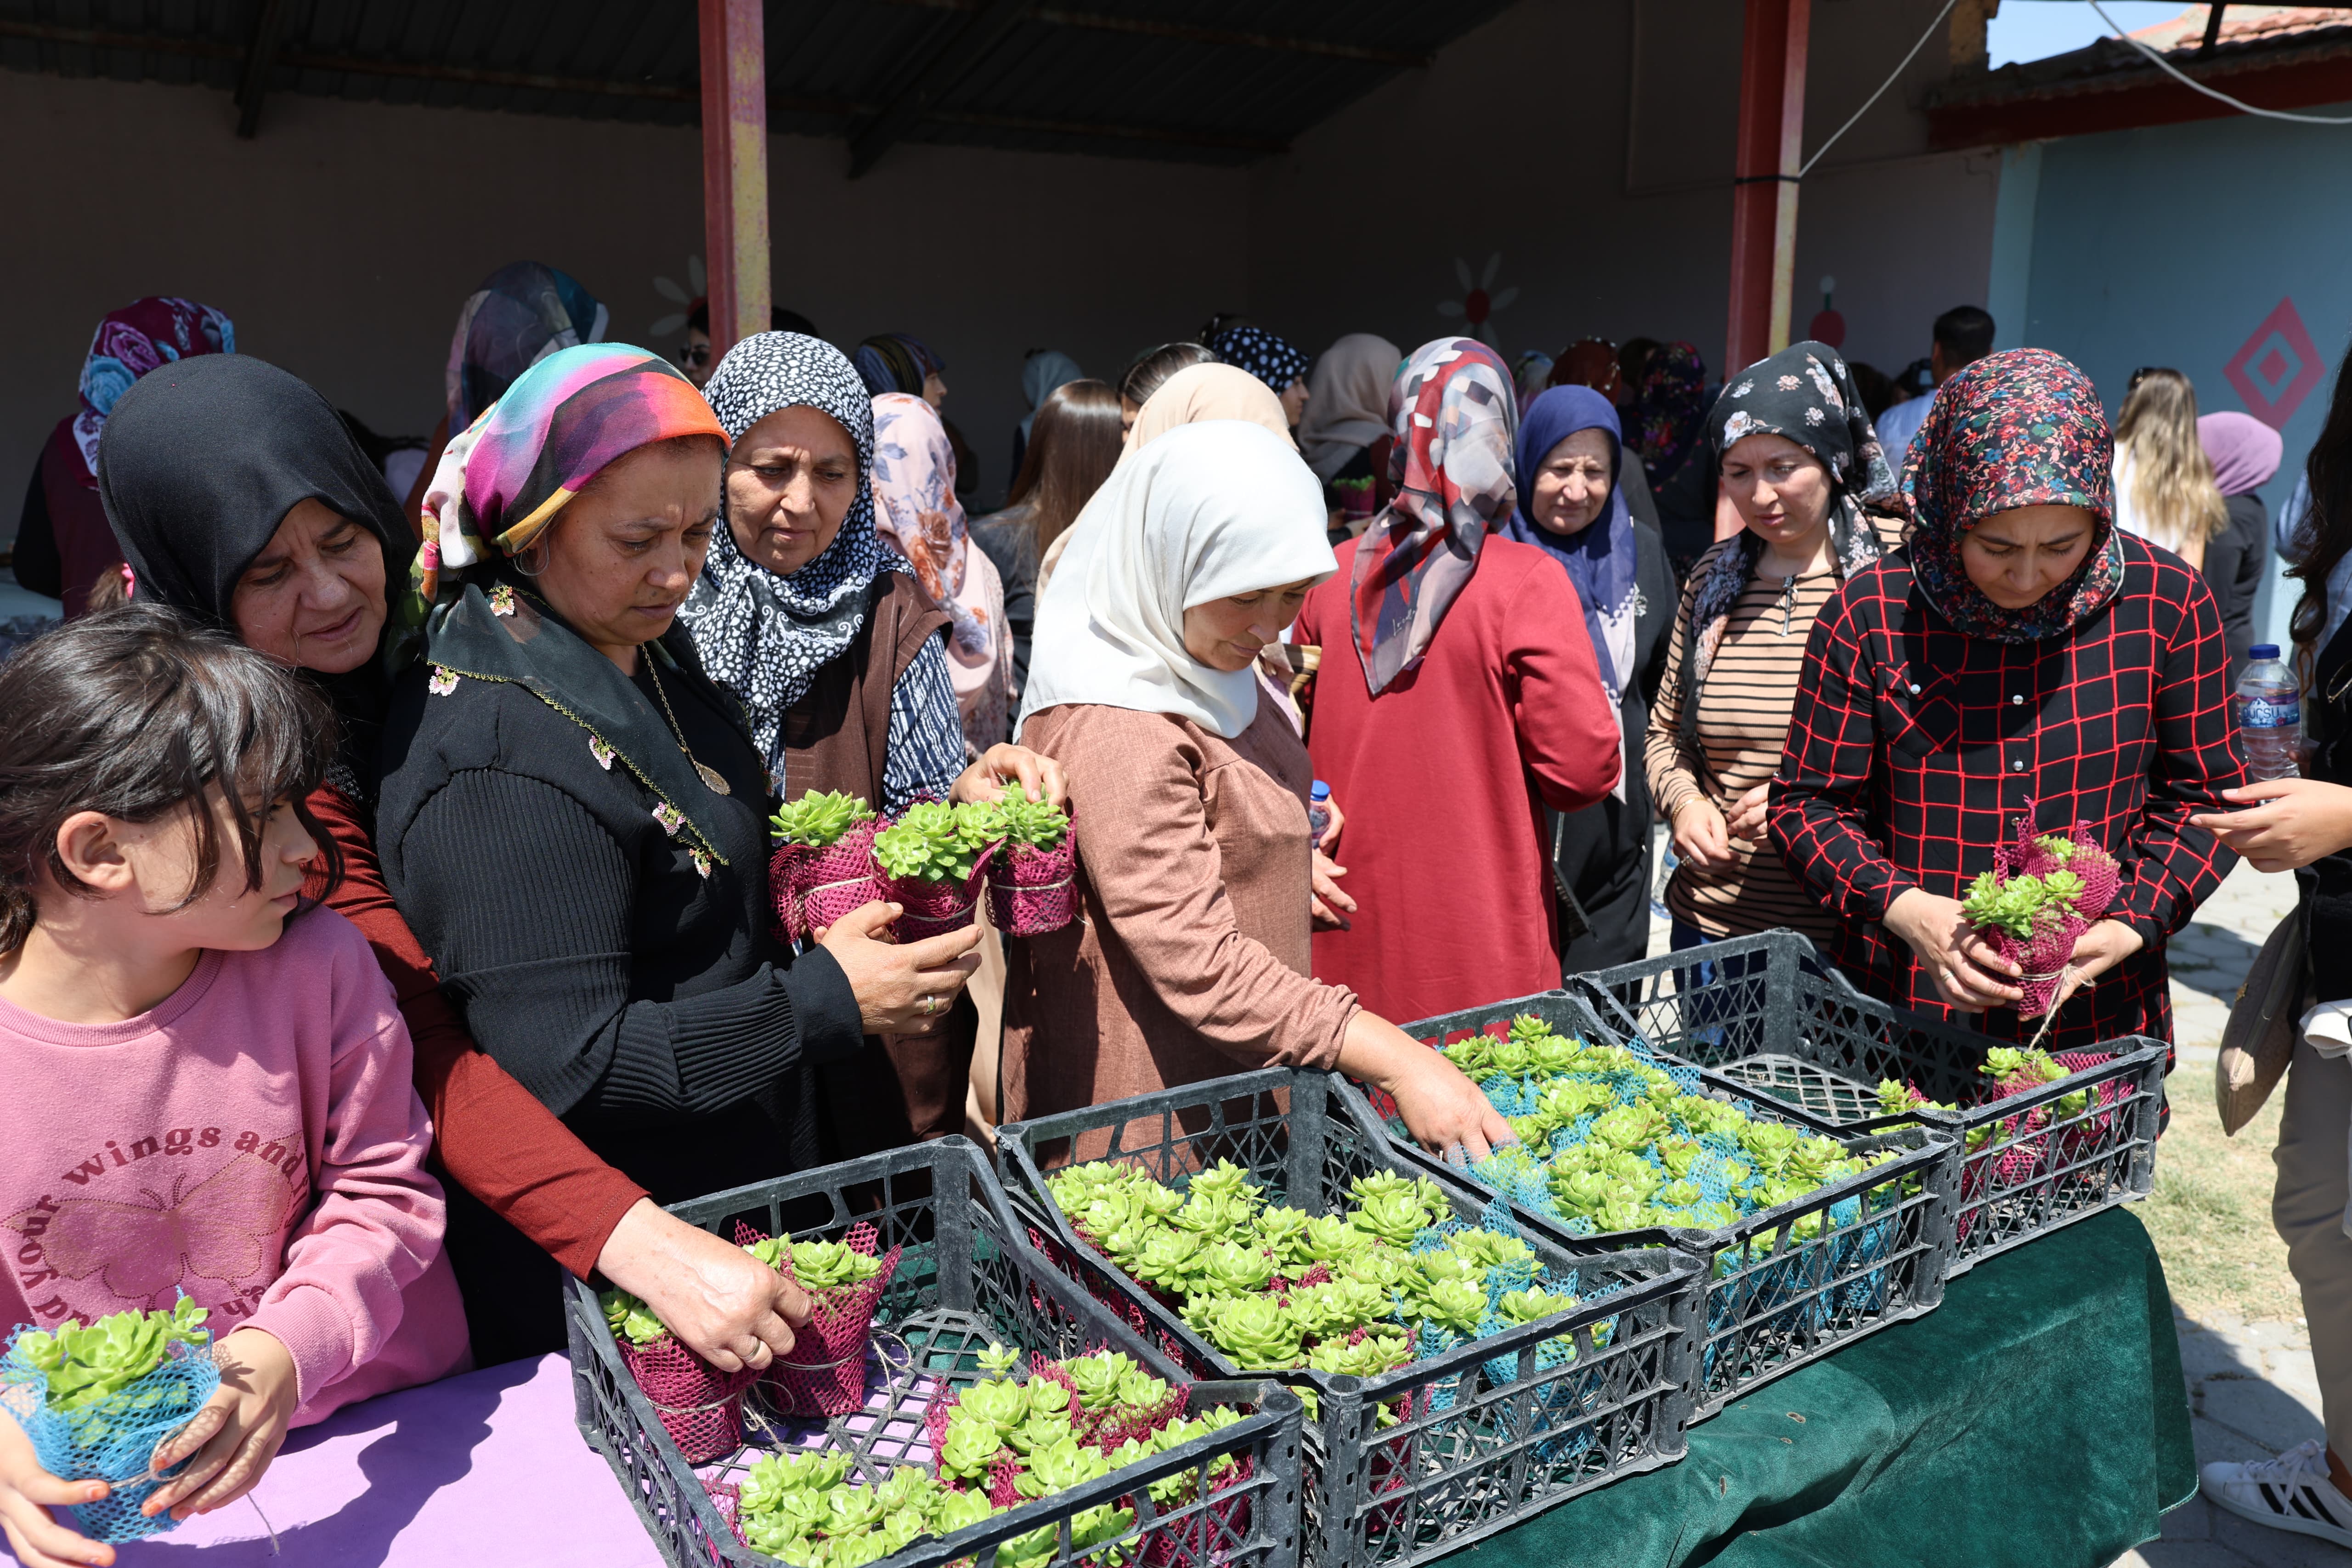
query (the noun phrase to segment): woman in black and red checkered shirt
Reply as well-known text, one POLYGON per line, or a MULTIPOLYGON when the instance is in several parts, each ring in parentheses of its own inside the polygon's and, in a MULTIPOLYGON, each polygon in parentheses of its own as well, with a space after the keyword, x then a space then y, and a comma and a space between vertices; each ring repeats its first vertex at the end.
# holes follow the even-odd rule
POLYGON ((2023 816, 2043 832, 2084 823, 2121 862, 2124 877, 2113 910, 2076 943, 2049 1047, 2072 1048, 2129 1033, 2171 1037, 2164 942, 2218 886, 2235 858, 2190 818, 2245 779, 2233 735, 2227 650, 2215 602, 2198 573, 2173 555, 2113 528, 2112 438, 2095 389, 2076 366, 2046 351, 2019 349, 1978 361, 1946 384, 1913 447, 1903 487, 1915 520, 1906 551, 1852 577, 1816 620, 1770 809, 1769 832, 1791 869, 1839 918, 1832 955, 1867 990, 1902 1007, 1983 1015, 1977 1026, 2004 1039, 2032 1035, 2040 1023, 2017 1019, 2016 966, 1996 956, 1961 918, 1960 897, 2023 816))

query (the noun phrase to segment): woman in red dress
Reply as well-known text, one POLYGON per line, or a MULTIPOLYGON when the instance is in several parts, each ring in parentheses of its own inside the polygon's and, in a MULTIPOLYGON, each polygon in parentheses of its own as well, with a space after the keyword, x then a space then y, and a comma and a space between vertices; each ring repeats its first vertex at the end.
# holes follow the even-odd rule
POLYGON ((1322 847, 1348 862, 1345 923, 1327 924, 1313 940, 1316 976, 1350 988, 1380 1016, 1406 1021, 1558 986, 1562 941, 1543 809, 1575 812, 1608 795, 1619 778, 1621 739, 1576 592, 1559 562, 1539 547, 1493 536, 1513 513, 1516 394, 1508 370, 1489 348, 1468 339, 1443 339, 1422 347, 1400 373, 1390 395, 1398 494, 1360 539, 1339 546, 1338 574, 1308 593, 1293 638, 1323 647, 1308 742, 1316 770, 1344 810, 1344 848, 1329 835, 1322 847))

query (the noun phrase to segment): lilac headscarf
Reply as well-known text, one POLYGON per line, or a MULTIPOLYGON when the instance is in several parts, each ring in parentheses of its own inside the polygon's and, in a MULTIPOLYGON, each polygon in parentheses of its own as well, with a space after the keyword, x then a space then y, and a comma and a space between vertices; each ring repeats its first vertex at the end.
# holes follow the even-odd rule
POLYGON ((1612 699, 1620 697, 1633 673, 1633 615, 1637 563, 1633 524, 1620 480, 1622 457, 1622 429, 1615 407, 1596 390, 1581 385, 1562 385, 1547 389, 1529 403, 1517 434, 1515 466, 1518 479, 1518 505, 1502 529, 1503 536, 1543 548, 1562 562, 1581 602, 1586 627, 1612 699), (1550 450, 1569 436, 1587 428, 1605 431, 1610 444, 1611 488, 1602 514, 1577 535, 1564 537, 1539 525, 1530 517, 1536 476, 1550 450))
POLYGON ((2200 442, 2213 467, 2218 488, 2225 498, 2254 491, 2275 474, 2283 459, 2284 440, 2277 430, 2249 415, 2230 410, 2200 416, 2197 422, 2200 442))

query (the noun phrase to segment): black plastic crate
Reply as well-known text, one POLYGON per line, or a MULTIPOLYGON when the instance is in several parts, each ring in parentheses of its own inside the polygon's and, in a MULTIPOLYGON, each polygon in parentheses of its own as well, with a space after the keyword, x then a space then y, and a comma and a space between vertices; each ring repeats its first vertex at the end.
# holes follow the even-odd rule
MULTIPOLYGON (((1484 1338, 1370 1380, 1301 1369, 1275 1374, 1315 1394, 1304 1442, 1307 1553, 1318 1568, 1402 1568, 1453 1551, 1619 1477, 1654 1468, 1681 1457, 1696 1368, 1698 1271, 1693 1260, 1660 1246, 1574 1254, 1538 1230, 1521 1231, 1556 1280, 1574 1274, 1579 1296, 1612 1292, 1567 1313, 1484 1338), (1577 1352, 1564 1366, 1539 1367, 1539 1346, 1566 1336, 1577 1352), (1382 1427, 1383 1405, 1402 1419, 1382 1427)), ((1170 1182, 1223 1158, 1247 1168, 1275 1200, 1319 1215, 1347 1206, 1352 1180, 1377 1172, 1424 1174, 1342 1109, 1338 1079, 1326 1073, 1277 1068, 1000 1127, 997 1154, 1016 1206, 1033 1216, 1040 1246, 1099 1299, 1118 1303, 1131 1322, 1185 1369, 1208 1377, 1248 1376, 1160 1300, 1084 1243, 1043 1185, 1046 1174, 1090 1158, 1129 1163, 1170 1182)), ((1447 1172, 1440 1179, 1458 1216, 1476 1224, 1488 1200, 1447 1172)))
POLYGON ((1869 1132, 1916 1121, 1951 1131, 1961 1169, 1948 1184, 1956 1204, 1952 1274, 2053 1229, 2151 1191, 2168 1050, 2162 1043, 2137 1035, 2101 1044, 2087 1053, 2111 1058, 2027 1094, 1976 1106, 1987 1085, 1979 1071, 1988 1047, 2003 1043, 1867 998, 1796 931, 1777 931, 1580 976, 1579 984, 1606 1029, 1772 1095, 1843 1132, 1869 1132), (1882 1115, 1874 1088, 1885 1078, 1910 1082, 1930 1099, 1961 1105, 1959 1114, 1882 1115), (2021 1119, 2079 1093, 2089 1097, 2079 1110, 2057 1110, 2039 1128, 2021 1119), (1698 980, 1698 961, 1719 965, 1712 984, 1698 980), (1727 978, 1720 966, 1724 960, 1739 960, 1746 973, 1727 978))
MULTIPOLYGON (((594 1292, 580 1280, 567 1281, 567 1319, 578 1427, 604 1456, 671 1568, 772 1568, 776 1561, 738 1541, 719 1500, 761 1451, 830 1451, 849 1455, 853 1476, 873 1484, 899 1464, 929 1465, 922 1424, 932 1402, 982 1377, 977 1356, 992 1341, 1058 1358, 1109 1348, 1131 1356, 1157 1375, 1181 1384, 1185 1374, 1033 1251, 977 1145, 952 1136, 674 1205, 669 1212, 732 1240, 736 1223, 794 1239, 840 1239, 859 1223, 876 1226, 882 1250, 902 1246, 901 1260, 877 1309, 872 1395, 863 1412, 817 1422, 748 1415, 751 1448, 700 1468, 688 1465, 622 1361, 594 1292)), ((1187 1411, 1225 1405, 1251 1412, 1234 1425, 1091 1482, 995 1516, 943 1539, 928 1537, 877 1563, 875 1568, 995 1568, 999 1544, 1054 1524, 1059 1527, 1053 1567, 1298 1568, 1301 1401, 1276 1381, 1247 1379, 1192 1383, 1187 1411), (1138 1517, 1123 1535, 1073 1552, 1068 1521, 1087 1510, 1131 1497, 1138 1517), (1184 1473, 1195 1477, 1193 1502, 1155 1508, 1148 1483, 1184 1473), (1248 1477, 1209 1493, 1209 1467, 1228 1456, 1247 1463, 1248 1477)))

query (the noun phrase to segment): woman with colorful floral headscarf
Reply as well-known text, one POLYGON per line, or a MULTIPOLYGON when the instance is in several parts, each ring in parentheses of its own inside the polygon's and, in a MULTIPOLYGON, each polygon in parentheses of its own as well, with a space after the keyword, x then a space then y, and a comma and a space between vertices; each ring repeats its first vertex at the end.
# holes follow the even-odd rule
POLYGON ((1334 908, 1353 921, 1328 925, 1315 936, 1316 973, 1355 989, 1380 1016, 1405 1020, 1558 985, 1564 941, 1543 810, 1576 811, 1609 795, 1620 778, 1618 719, 1603 690, 1582 606, 1561 563, 1543 547, 1496 536, 1515 510, 1516 386, 1498 355, 1476 341, 1449 337, 1422 346, 1399 373, 1391 394, 1392 500, 1359 538, 1338 548, 1338 574, 1308 594, 1292 640, 1321 647, 1309 742, 1317 770, 1343 807, 1351 879, 1334 908))
POLYGON ((1630 387, 1631 402, 1623 410, 1626 441, 1640 454, 1646 488, 1652 496, 1661 531, 1679 577, 1712 542, 1717 500, 1715 456, 1706 443, 1706 368, 1696 348, 1685 341, 1653 345, 1640 360, 1640 373, 1630 387))
POLYGON ((131 384, 154 369, 191 356, 236 353, 234 325, 225 314, 211 307, 175 298, 150 297, 107 314, 94 332, 79 378, 79 408, 55 426, 31 477, 15 541, 14 571, 19 585, 64 601, 66 617, 79 616, 100 577, 123 563, 100 500, 99 457, 100 439, 114 404, 131 384))
POLYGON ((1003 584, 992 560, 971 548, 964 509, 955 496, 956 463, 943 427, 927 401, 895 392, 874 398, 875 457, 872 479, 877 531, 909 562, 918 582, 950 618, 947 646, 949 669, 966 740, 975 754, 1004 741, 1011 726, 1011 645, 1005 634, 1003 584))
POLYGON ((2019 831, 2086 831, 2120 862, 2123 877, 2109 916, 2084 932, 2063 969, 2047 1043, 2053 1052, 2136 1033, 2168 1040, 2172 1024, 2163 942, 2217 887, 2235 858, 2193 819, 2245 778, 2234 744, 2226 647, 2215 600, 2195 570, 2114 527, 2111 436, 2095 387, 2074 365, 2043 350, 2012 350, 1978 361, 1944 384, 1913 447, 1903 486, 1914 518, 1907 549, 1855 573, 1816 621, 1769 813, 1770 836, 1790 867, 1836 917, 1832 955, 1873 995, 1932 1016, 1971 1015, 1988 1036, 2023 1040, 2045 1026, 2017 1016, 2019 968, 1996 955, 1961 917, 1961 897, 2019 831))
MULTIPOLYGON (((774 942, 767 873, 772 784, 735 701, 709 679, 677 615, 719 520, 726 431, 691 384, 657 354, 625 345, 582 345, 533 364, 448 447, 428 493, 430 531, 410 579, 425 614, 420 663, 402 675, 392 702, 376 814, 377 846, 389 888, 479 1047, 560 1117, 589 1149, 663 1205, 771 1177, 827 1158, 811 1076, 824 1065, 861 1058, 868 1034, 931 1031, 963 987, 967 933, 899 946, 877 937, 894 911, 879 902, 842 918, 819 948, 791 956, 774 942)), ((562 1339, 556 1262, 502 1218, 453 1201, 449 1240, 482 1361, 553 1349, 562 1339)), ((726 1348, 754 1365, 792 1342, 781 1303, 726 1348)))
POLYGON ((1745 527, 1701 555, 1685 584, 1663 681, 1643 749, 1649 788, 1670 827, 1679 863, 1664 894, 1676 950, 1785 926, 1826 942, 1832 921, 1763 841, 1769 784, 1779 763, 1813 620, 1841 584, 1899 542, 1903 527, 1895 477, 1880 448, 1843 360, 1824 343, 1802 341, 1735 375, 1711 413, 1709 450, 1723 486, 1745 527))

